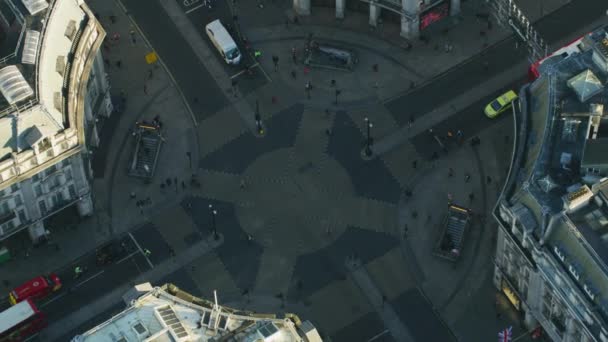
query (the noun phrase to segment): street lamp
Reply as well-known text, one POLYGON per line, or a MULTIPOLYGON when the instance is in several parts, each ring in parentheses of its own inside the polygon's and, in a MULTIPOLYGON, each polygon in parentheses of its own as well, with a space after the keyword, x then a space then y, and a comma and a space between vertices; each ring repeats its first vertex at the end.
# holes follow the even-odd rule
POLYGON ((364 119, 366 127, 367 133, 366 140, 365 155, 369 157, 373 154, 371 148, 372 144, 371 129, 373 125, 369 119, 370 118, 365 117, 364 119))
POLYGON ((254 118, 255 120, 256 128, 259 135, 263 134, 263 130, 261 122, 261 116, 259 110, 259 102, 260 101, 256 100, 256 106, 254 118))
POLYGON ((190 171, 192 171, 192 165, 191 152, 187 151, 189 152, 186 152, 187 157, 189 162, 190 171))
POLYGON ((215 240, 218 240, 219 236, 218 237, 216 222, 217 210, 213 209, 212 203, 211 205, 210 203, 209 208, 210 212, 212 221, 212 230, 213 236, 215 240))

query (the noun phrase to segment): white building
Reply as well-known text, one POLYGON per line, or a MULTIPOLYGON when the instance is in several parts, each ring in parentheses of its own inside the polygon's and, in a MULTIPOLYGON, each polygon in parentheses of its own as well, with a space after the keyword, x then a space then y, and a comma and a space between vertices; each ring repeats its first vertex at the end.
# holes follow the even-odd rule
POLYGON ((125 342, 181 341, 195 342, 229 341, 240 342, 323 342, 313 325, 307 321, 303 322, 294 314, 285 314, 281 319, 272 314, 261 314, 224 307, 217 304, 217 299, 213 302, 195 297, 170 284, 154 288, 147 283, 135 286, 131 293, 124 296, 124 300, 131 303, 127 309, 88 331, 73 338, 71 342, 104 342, 108 341, 125 342))
POLYGON ((96 122, 101 118, 109 116, 112 111, 108 83, 100 50, 105 32, 83 0, 1 0, 0 5, 0 115, 0 241, 27 228, 32 241, 37 241, 48 232, 42 224, 45 218, 71 205, 76 205, 80 215, 91 215, 93 210, 90 186, 91 175, 89 147, 98 145, 96 122))
POLYGON ((318 6, 335 6, 335 15, 337 19, 343 19, 347 8, 359 10, 363 7, 369 7, 369 25, 375 27, 380 23, 381 13, 384 10, 389 17, 400 21, 401 25, 401 36, 408 38, 415 38, 419 36, 420 31, 432 23, 442 19, 450 15, 454 16, 460 14, 460 4, 461 0, 293 0, 293 9, 297 15, 310 15, 311 11, 311 5, 318 6))
POLYGON ((608 25, 591 33, 574 43, 568 53, 559 53, 543 61, 539 67, 540 78, 520 89, 520 102, 513 105, 516 130, 515 148, 507 181, 493 214, 499 223, 494 283, 521 313, 524 323, 531 329, 539 327, 554 341, 577 342, 608 341, 608 177, 608 150, 597 147, 608 138, 608 90, 604 86, 608 78, 608 25))

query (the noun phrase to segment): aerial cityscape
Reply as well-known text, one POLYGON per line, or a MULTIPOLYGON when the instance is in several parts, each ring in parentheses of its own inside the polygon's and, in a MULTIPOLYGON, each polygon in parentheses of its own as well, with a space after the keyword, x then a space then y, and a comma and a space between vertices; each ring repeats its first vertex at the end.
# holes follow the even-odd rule
POLYGON ((32 341, 101 342, 231 341, 256 342, 355 342, 500 341, 608 342, 608 86, 608 1, 595 0, 0 0, 0 342, 32 341))

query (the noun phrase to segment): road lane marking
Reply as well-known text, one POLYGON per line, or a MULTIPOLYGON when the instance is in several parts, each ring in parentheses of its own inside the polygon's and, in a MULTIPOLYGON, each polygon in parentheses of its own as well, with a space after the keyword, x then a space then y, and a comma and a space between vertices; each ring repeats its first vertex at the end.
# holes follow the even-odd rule
POLYGON ((116 264, 119 264, 130 258, 134 255, 138 253, 140 253, 139 249, 138 251, 131 252, 131 253, 121 259, 116 262, 116 264))
POLYGON ((41 304, 40 306, 41 308, 44 307, 57 300, 64 297, 66 294, 66 292, 64 292, 60 294, 41 304))
POLYGON ((132 240, 135 244, 139 251, 143 255, 150 267, 152 269, 154 266, 147 256, 145 254, 143 250, 139 244, 131 233, 132 232, 128 232, 128 234, 132 240))
POLYGON ((202 4, 185 11, 186 14, 188 14, 194 11, 203 7, 205 5, 203 4, 202 4))
POLYGON ((88 278, 87 278, 81 282, 76 284, 73 288, 77 288, 81 286, 87 282, 97 277, 105 272, 105 270, 102 270, 94 274, 88 278))

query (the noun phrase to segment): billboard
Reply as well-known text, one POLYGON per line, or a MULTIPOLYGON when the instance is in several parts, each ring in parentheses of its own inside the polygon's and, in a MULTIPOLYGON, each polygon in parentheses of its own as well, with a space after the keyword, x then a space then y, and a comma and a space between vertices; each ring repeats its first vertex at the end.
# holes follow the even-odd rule
POLYGON ((420 22, 419 29, 422 30, 434 23, 448 16, 449 14, 449 1, 439 2, 429 8, 422 11, 420 15, 419 22, 420 22))

